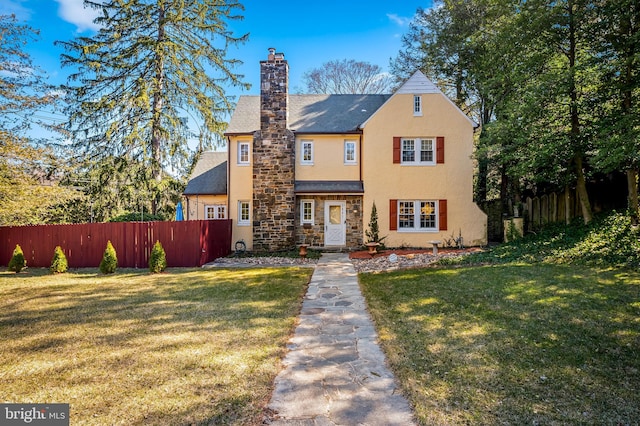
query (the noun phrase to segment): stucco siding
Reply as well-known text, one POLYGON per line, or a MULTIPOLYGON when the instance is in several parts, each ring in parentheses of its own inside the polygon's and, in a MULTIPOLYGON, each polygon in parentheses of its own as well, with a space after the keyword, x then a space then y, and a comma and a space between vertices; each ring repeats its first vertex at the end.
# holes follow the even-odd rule
POLYGON ((253 218, 252 206, 253 190, 253 184, 252 180, 253 176, 252 164, 253 158, 252 146, 253 140, 251 136, 234 137, 229 138, 229 218, 233 220, 232 233, 232 249, 234 249, 236 240, 244 240, 248 250, 252 250, 253 246, 253 238, 251 222, 253 218), (244 224, 239 221, 239 202, 246 201, 250 203, 250 220, 248 224, 244 224), (249 145, 249 164, 238 164, 238 152, 239 142, 246 143, 249 145))
POLYGON ((360 180, 359 153, 359 139, 360 135, 300 135, 296 137, 296 180, 360 180), (355 143, 355 157, 356 161, 352 163, 345 163, 344 157, 345 141, 350 141, 355 143), (312 147, 312 163, 306 162, 303 156, 302 148, 303 142, 310 143, 312 147))
POLYGON ((207 219, 205 210, 206 206, 220 205, 225 206, 227 205, 227 195, 190 195, 185 198, 187 198, 187 220, 205 220, 207 219))
POLYGON ((365 230, 374 200, 378 211, 378 222, 381 236, 387 235, 385 242, 388 246, 427 246, 429 241, 457 236, 461 232, 466 245, 486 245, 486 216, 473 201, 473 164, 472 160, 473 140, 473 124, 441 93, 422 94, 422 116, 413 116, 413 94, 396 94, 365 124, 363 139, 363 177, 365 192, 363 203, 365 230), (390 230, 390 200, 447 200, 447 229, 428 232, 417 231, 390 230), (407 138, 444 138, 444 164, 410 165, 394 163, 394 137, 407 138))

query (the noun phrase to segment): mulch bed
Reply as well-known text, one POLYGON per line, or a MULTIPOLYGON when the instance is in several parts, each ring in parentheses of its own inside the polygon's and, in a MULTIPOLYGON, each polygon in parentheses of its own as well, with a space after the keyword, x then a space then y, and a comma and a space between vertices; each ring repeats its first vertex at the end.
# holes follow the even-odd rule
MULTIPOLYGON (((370 259, 380 257, 386 257, 393 253, 399 256, 404 256, 412 254, 432 254, 433 250, 430 248, 402 249, 389 249, 379 250, 373 257, 367 250, 355 251, 349 254, 350 259, 370 259)), ((477 247, 471 247, 462 249, 444 248, 438 248, 438 254, 462 254, 482 251, 484 249, 477 247)))

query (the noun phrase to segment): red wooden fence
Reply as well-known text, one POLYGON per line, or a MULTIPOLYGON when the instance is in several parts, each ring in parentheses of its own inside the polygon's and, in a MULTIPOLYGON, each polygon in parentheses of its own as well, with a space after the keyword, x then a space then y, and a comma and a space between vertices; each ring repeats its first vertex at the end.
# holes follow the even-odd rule
POLYGON ((168 267, 188 267, 201 266, 219 257, 228 255, 231 250, 231 220, 197 220, 195 221, 163 222, 135 222, 5 227, 0 227, 0 265, 8 265, 16 244, 20 245, 27 261, 27 266, 36 267, 50 267, 55 247, 60 245, 67 258, 69 267, 99 267, 108 239, 112 242, 117 254, 119 267, 147 268, 150 252, 156 240, 160 241, 165 251, 168 267))

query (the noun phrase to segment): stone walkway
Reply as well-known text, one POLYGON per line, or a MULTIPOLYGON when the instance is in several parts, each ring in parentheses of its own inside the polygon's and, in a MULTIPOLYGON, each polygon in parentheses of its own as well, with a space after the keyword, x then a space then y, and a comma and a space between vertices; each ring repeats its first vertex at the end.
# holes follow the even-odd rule
POLYGON ((360 291, 355 270, 346 253, 323 254, 316 267, 304 301, 297 328, 289 346, 290 350, 284 361, 285 367, 276 378, 275 389, 268 407, 273 416, 264 422, 273 425, 319 426, 342 425, 410 425, 414 423, 409 405, 397 388, 393 374, 386 368, 384 355, 377 343, 377 334, 365 306, 364 299, 360 291))

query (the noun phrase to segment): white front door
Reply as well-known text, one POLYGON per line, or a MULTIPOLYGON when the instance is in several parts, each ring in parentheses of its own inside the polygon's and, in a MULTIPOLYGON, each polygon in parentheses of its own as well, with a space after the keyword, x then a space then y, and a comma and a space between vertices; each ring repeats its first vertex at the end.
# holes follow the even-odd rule
POLYGON ((346 243, 346 201, 325 201, 325 246, 344 246, 346 243))

